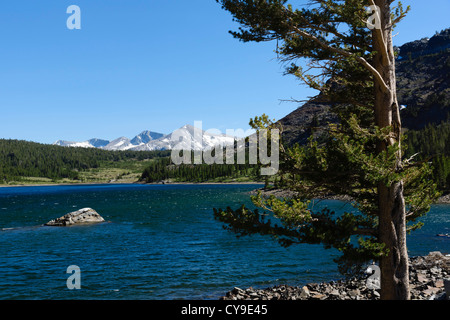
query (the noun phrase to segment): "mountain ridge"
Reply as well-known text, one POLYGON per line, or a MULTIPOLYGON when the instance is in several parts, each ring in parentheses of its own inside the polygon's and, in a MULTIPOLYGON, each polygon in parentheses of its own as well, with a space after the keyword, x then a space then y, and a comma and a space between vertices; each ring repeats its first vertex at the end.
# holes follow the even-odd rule
POLYGON ((117 150, 146 151, 169 150, 204 150, 211 149, 219 145, 224 146, 233 144, 236 138, 222 133, 218 134, 208 132, 187 124, 180 128, 168 134, 159 133, 148 130, 143 131, 131 139, 124 136, 115 139, 111 141, 94 138, 86 141, 76 142, 59 140, 52 144, 55 145, 69 147, 73 147, 96 148, 113 151, 117 150))
POLYGON ((72 147, 96 148, 100 148, 108 150, 126 150, 136 145, 139 145, 143 143, 147 143, 154 139, 164 136, 164 134, 150 131, 151 130, 145 130, 140 133, 130 140, 129 138, 123 136, 110 141, 105 139, 93 138, 85 141, 79 142, 62 140, 58 140, 52 144, 54 145, 72 147))

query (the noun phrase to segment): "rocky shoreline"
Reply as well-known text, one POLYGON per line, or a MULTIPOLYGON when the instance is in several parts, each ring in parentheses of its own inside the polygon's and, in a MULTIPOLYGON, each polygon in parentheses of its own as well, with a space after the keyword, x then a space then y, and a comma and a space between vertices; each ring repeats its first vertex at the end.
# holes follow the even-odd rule
MULTIPOLYGON (((219 299, 222 300, 380 300, 379 286, 376 283, 368 281, 368 278, 372 279, 374 277, 369 275, 365 278, 354 278, 347 280, 331 281, 327 283, 312 283, 301 286, 280 285, 263 289, 255 289, 251 287, 246 289, 235 288, 219 299)), ((426 256, 411 257, 409 266, 411 295, 411 300, 450 300, 450 255, 445 255, 437 251, 431 252, 426 256)))
MULTIPOLYGON (((248 193, 251 195, 257 195, 258 191, 259 192, 265 197, 269 197, 273 195, 274 196, 280 198, 291 198, 295 196, 297 192, 285 189, 269 188, 261 188, 259 189, 253 190, 248 193)), ((345 195, 338 195, 331 194, 324 196, 323 199, 330 200, 337 200, 351 202, 352 200, 353 199, 349 196, 345 195)), ((449 196, 448 203, 450 203, 450 194, 449 196)))
MULTIPOLYGON (((267 197, 273 195, 276 197, 283 198, 290 198, 294 196, 295 192, 293 191, 280 189, 270 188, 268 189, 262 188, 254 190, 248 192, 252 195, 256 195, 260 190, 262 194, 262 195, 267 197)), ((338 200, 350 202, 352 201, 352 198, 346 195, 330 195, 332 194, 325 196, 324 199, 331 200, 338 200)), ((450 204, 450 194, 446 194, 442 196, 436 201, 436 204, 450 204)))
POLYGON ((441 196, 437 201, 436 203, 439 204, 450 204, 450 194, 446 194, 446 195, 441 196))

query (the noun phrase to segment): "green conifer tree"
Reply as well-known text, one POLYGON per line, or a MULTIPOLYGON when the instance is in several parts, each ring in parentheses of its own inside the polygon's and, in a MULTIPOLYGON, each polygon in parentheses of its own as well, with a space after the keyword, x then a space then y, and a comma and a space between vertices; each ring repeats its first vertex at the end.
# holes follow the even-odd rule
MULTIPOLYGON (((311 138, 307 146, 297 146, 283 152, 282 174, 284 187, 296 193, 293 198, 283 199, 259 195, 252 198, 253 203, 265 211, 253 210, 242 207, 238 209, 215 209, 215 216, 229 229, 241 235, 256 233, 270 235, 286 246, 296 243, 322 243, 327 248, 334 247, 343 253, 337 261, 342 271, 348 271, 370 260, 379 261, 381 271, 381 299, 410 299, 406 233, 421 225, 414 222, 429 210, 431 204, 437 196, 436 185, 429 178, 433 171, 427 163, 415 163, 413 158, 404 158, 400 114, 396 96, 395 59, 392 40, 393 27, 407 14, 400 3, 392 8, 392 0, 313 0, 309 6, 296 8, 283 0, 219 0, 222 5, 241 26, 237 32, 230 32, 233 36, 245 42, 278 41, 277 56, 287 65, 286 73, 297 77, 313 88, 319 90, 322 97, 334 105, 333 111, 339 116, 340 124, 330 126, 321 144, 311 138), (328 210, 317 211, 310 207, 310 200, 330 193, 350 196, 359 213, 345 212, 339 216, 328 210), (277 224, 267 217, 268 212, 272 214, 277 224), (302 58, 306 59, 307 67, 301 65, 302 58), (369 5, 375 6, 371 12, 366 11, 369 5), (368 28, 368 21, 373 23, 374 28, 368 28)), ((262 117, 252 122, 256 128, 273 128, 275 124, 262 117)))

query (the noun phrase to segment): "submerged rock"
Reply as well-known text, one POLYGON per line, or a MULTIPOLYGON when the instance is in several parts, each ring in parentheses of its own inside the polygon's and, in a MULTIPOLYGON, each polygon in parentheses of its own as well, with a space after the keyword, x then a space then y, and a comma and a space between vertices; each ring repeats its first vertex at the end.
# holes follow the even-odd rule
POLYGON ((77 224, 94 223, 104 222, 105 221, 94 209, 90 208, 84 208, 79 210, 69 213, 59 218, 50 221, 45 224, 47 226, 68 226, 77 224))

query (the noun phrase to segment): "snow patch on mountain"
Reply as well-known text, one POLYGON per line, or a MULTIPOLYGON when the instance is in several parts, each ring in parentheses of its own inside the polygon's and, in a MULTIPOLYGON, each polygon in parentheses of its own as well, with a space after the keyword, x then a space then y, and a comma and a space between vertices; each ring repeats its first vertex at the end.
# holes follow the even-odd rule
POLYGON ((128 150, 134 147, 129 138, 125 137, 121 137, 112 141, 102 148, 106 150, 128 150))

